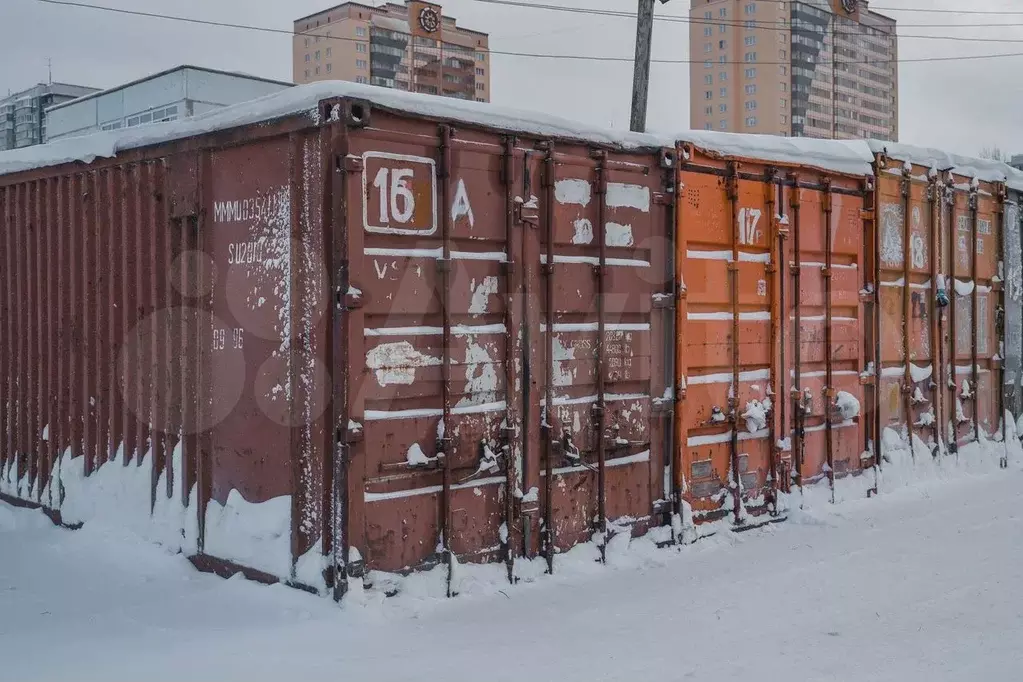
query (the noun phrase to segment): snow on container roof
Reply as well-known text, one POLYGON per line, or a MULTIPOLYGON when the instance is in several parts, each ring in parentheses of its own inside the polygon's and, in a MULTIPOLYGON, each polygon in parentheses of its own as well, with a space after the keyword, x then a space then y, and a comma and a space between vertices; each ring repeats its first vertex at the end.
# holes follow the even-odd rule
POLYGON ((1010 188, 1023 191, 1023 173, 1001 162, 953 154, 935 149, 906 144, 888 142, 871 139, 868 143, 872 151, 876 153, 882 152, 891 158, 942 171, 950 171, 961 176, 994 183, 1006 182, 1010 188))
POLYGON ((445 97, 404 92, 375 86, 339 81, 325 81, 295 87, 254 100, 178 121, 98 133, 0 153, 0 175, 76 161, 89 162, 97 158, 113 157, 120 151, 148 146, 236 127, 266 122, 292 115, 306 113, 314 120, 319 119, 318 105, 321 100, 339 97, 351 97, 366 100, 377 106, 443 120, 450 120, 528 135, 563 138, 630 149, 674 146, 674 138, 595 127, 546 114, 445 97))
POLYGON ((807 165, 824 170, 859 176, 872 175, 873 153, 863 140, 831 140, 703 131, 688 131, 677 136, 680 140, 693 143, 702 150, 716 152, 725 156, 753 158, 764 161, 797 165, 807 165))

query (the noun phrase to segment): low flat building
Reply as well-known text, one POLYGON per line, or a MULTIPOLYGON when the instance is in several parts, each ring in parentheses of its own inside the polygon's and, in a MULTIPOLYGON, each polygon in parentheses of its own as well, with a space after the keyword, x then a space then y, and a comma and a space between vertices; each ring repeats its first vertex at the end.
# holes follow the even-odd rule
POLYGON ((46 108, 98 91, 96 88, 62 83, 48 83, 37 85, 25 90, 0 99, 0 151, 30 146, 43 143, 47 134, 46 108))
POLYGON ((291 87, 291 83, 195 66, 183 65, 119 86, 90 94, 47 109, 47 142, 63 138, 186 118, 224 107, 258 98, 291 87))

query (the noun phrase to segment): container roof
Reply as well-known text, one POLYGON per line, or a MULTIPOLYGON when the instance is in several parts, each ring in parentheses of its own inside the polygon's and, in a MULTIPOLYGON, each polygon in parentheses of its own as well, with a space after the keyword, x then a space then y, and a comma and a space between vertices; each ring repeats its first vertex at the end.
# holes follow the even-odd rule
POLYGON ((1003 164, 894 143, 858 140, 840 141, 698 131, 640 134, 586 124, 543 113, 451 98, 413 93, 342 81, 325 81, 292 87, 261 98, 177 121, 98 133, 0 153, 0 175, 76 161, 85 162, 116 155, 120 151, 148 146, 226 129, 267 122, 288 116, 304 114, 318 122, 320 100, 342 97, 359 98, 386 109, 528 135, 568 139, 627 149, 644 149, 674 146, 677 141, 689 142, 706 151, 729 157, 752 158, 769 162, 804 165, 849 175, 871 175, 874 152, 885 151, 893 158, 989 181, 1008 181, 1010 187, 1023 191, 1023 173, 1003 164))

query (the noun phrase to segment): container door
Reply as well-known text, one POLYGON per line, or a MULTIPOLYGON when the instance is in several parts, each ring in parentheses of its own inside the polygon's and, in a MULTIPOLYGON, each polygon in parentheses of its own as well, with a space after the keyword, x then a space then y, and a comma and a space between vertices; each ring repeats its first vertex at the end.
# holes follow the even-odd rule
POLYGON ((508 465, 518 466, 523 373, 517 313, 511 314, 523 272, 519 252, 522 227, 515 227, 516 240, 508 241, 509 199, 505 183, 505 150, 496 136, 462 131, 455 135, 433 123, 374 111, 374 126, 350 134, 348 156, 361 201, 350 206, 347 237, 350 272, 347 370, 349 429, 362 430, 362 437, 349 448, 350 557, 359 557, 373 570, 392 571, 428 566, 454 555, 461 561, 492 561, 506 555, 508 533, 517 531, 517 520, 508 518, 506 502, 518 492, 507 488, 508 465))
POLYGON ((775 188, 762 180, 737 177, 734 167, 682 166, 683 192, 678 200, 679 236, 676 257, 684 260, 684 334, 676 342, 685 344, 684 367, 679 368, 685 390, 680 417, 682 421, 682 474, 684 497, 691 506, 697 522, 728 516, 740 524, 767 510, 765 494, 776 477, 772 467, 777 393, 772 385, 772 340, 775 336, 778 259, 776 246, 778 225, 775 188), (733 260, 733 248, 738 249, 738 263, 733 260))
POLYGON ((671 399, 666 337, 671 324, 670 295, 671 280, 668 193, 674 174, 659 165, 664 156, 607 154, 561 144, 548 153, 543 165, 543 219, 535 251, 545 275, 530 283, 531 290, 543 293, 539 334, 543 388, 539 415, 542 420, 541 496, 544 520, 543 535, 548 555, 592 538, 602 549, 612 535, 640 533, 663 520, 653 512, 658 502, 668 499, 665 487, 665 448, 671 399))

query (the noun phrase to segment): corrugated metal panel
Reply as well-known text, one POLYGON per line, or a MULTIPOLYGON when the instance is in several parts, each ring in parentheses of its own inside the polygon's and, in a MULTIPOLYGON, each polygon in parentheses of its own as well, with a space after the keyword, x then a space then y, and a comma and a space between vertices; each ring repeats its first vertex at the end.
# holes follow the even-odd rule
POLYGON ((861 214, 864 200, 861 178, 774 167, 749 159, 729 160, 688 147, 689 161, 682 166, 678 214, 678 252, 685 288, 684 303, 678 312, 679 346, 676 371, 685 393, 676 433, 681 460, 678 483, 700 519, 733 514, 737 523, 749 523, 749 515, 773 511, 777 487, 787 488, 790 471, 797 482, 860 470, 865 436, 858 411, 847 398, 863 403, 860 375, 866 368, 864 311, 859 298, 863 279, 864 230, 861 214), (842 416, 837 408, 840 391, 847 407, 848 417, 842 416))

